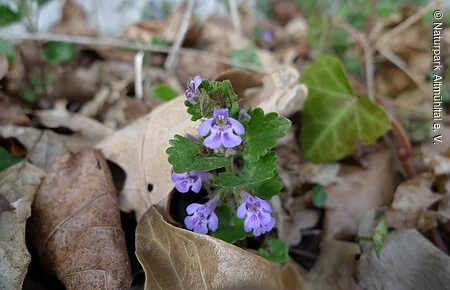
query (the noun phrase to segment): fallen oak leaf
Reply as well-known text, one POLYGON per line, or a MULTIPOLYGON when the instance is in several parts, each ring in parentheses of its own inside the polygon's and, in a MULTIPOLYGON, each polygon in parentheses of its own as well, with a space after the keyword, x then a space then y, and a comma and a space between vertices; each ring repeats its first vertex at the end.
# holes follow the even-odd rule
POLYGON ((8 211, 14 211, 15 209, 5 197, 0 192, 0 216, 3 212, 8 211))
POLYGON ((0 174, 0 208, 0 242, 0 289, 21 289, 31 258, 26 245, 25 237, 26 221, 31 215, 31 204, 45 174, 41 169, 27 162, 21 162, 9 168, 0 174), (11 211, 3 211, 4 199, 15 210, 11 211))
POLYGON ((30 222, 32 231, 33 243, 38 252, 44 269, 49 272, 54 272, 67 289, 86 289, 92 287, 106 289, 127 289, 131 282, 130 264, 128 258, 124 235, 121 226, 117 197, 109 168, 104 158, 100 152, 92 150, 87 150, 71 155, 65 155, 56 157, 33 203, 33 215, 30 222))
POLYGON ((297 272, 294 265, 289 263, 280 268, 274 263, 230 244, 206 235, 198 234, 175 227, 165 222, 155 207, 151 207, 144 215, 138 224, 136 231, 136 254, 146 273, 146 280, 145 289, 277 289, 303 289, 302 279, 297 272))

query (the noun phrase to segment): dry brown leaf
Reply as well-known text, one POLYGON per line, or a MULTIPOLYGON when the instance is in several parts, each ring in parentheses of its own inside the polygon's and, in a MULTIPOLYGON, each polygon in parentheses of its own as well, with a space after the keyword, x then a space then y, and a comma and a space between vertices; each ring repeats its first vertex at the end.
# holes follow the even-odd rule
POLYGON ((62 18, 61 22, 57 24, 54 28, 54 32, 61 34, 67 34, 83 36, 92 36, 97 35, 95 31, 87 25, 87 22, 85 14, 81 8, 72 0, 66 0, 63 9, 62 14, 62 18))
POLYGON ((5 94, 0 92, 0 108, 2 108, 0 111, 0 125, 12 124, 17 125, 28 125, 30 122, 28 118, 22 108, 20 104, 5 94))
POLYGON ((294 265, 288 263, 280 268, 274 263, 230 244, 206 235, 198 234, 175 227, 165 222, 162 217, 155 208, 151 207, 140 221, 136 230, 136 254, 146 273, 146 280, 145 289, 253 289, 284 289, 289 290, 302 289, 302 279, 297 272, 294 265))
POLYGON ((22 127, 11 125, 4 126, 0 126, 0 137, 7 138, 13 137, 17 139, 28 149, 29 154, 29 159, 32 163, 45 170, 49 168, 54 157, 70 152, 70 150, 59 136, 53 132, 48 130, 43 131, 29 127, 22 127))
MULTIPOLYGON (((147 210, 152 203, 165 212, 168 196, 174 187, 170 179, 172 169, 167 160, 166 150, 169 146, 169 141, 176 134, 183 135, 187 134, 196 135, 199 122, 192 122, 184 104, 185 97, 178 97, 159 106, 150 113, 124 128, 115 132, 112 136, 100 142, 96 147, 101 150, 107 158, 121 167, 128 174, 120 196, 120 209, 127 212, 135 210, 138 220, 147 210), (147 189, 149 184, 154 186, 150 193, 147 189)), ((280 89, 270 102, 265 103, 264 108, 267 113, 272 111, 285 115, 293 110, 290 106, 278 106, 277 99, 283 97, 280 89)), ((257 101, 253 100, 252 106, 256 107, 260 105, 257 101)), ((244 102, 242 107, 250 107, 244 102)))
POLYGON ((408 211, 404 211, 389 209, 384 213, 384 217, 389 227, 394 228, 415 228, 421 231, 426 232, 431 229, 437 226, 438 212, 429 210, 408 211))
POLYGON ((79 137, 90 141, 97 142, 112 135, 115 132, 101 123, 95 120, 80 114, 68 112, 63 106, 62 108, 51 110, 38 111, 37 116, 40 122, 45 126, 49 128, 55 128, 62 127, 67 128, 73 131, 79 137))
POLYGON ((45 174, 42 170, 26 162, 20 162, 0 174, 0 195, 13 205, 16 210, 0 213, 0 289, 22 289, 22 284, 24 280, 31 257, 27 249, 25 238, 26 221, 31 215, 31 204, 45 174))
POLYGON ((327 200, 325 206, 326 210, 325 217, 325 235, 328 237, 335 237, 339 239, 345 239, 352 238, 357 234, 358 224, 365 213, 369 210, 389 205, 392 200, 394 190, 391 153, 388 149, 383 148, 369 156, 369 161, 370 167, 366 170, 358 166, 350 166, 342 165, 339 177, 341 181, 335 184, 330 185, 324 189, 328 194, 327 200))
POLYGON ((445 156, 431 152, 426 153, 424 157, 424 161, 427 166, 432 169, 435 174, 438 175, 450 174, 450 150, 445 156))
POLYGON ((67 289, 127 289, 130 285, 132 280, 124 235, 121 226, 117 195, 107 163, 100 152, 91 149, 71 155, 58 156, 53 163, 33 203, 33 215, 30 222, 32 231, 33 243, 39 255, 44 268, 48 271, 53 271, 67 289))
POLYGON ((7 57, 3 54, 0 53, 0 80, 7 74, 9 67, 9 63, 7 57))
POLYGON ((3 212, 8 211, 14 211, 15 209, 7 199, 0 193, 0 216, 3 212))
POLYGON ((443 222, 447 222, 450 218, 450 177, 446 176, 444 181, 442 183, 442 192, 444 193, 442 199, 439 204, 439 209, 438 211, 439 215, 443 220, 443 222))
POLYGON ((189 78, 193 76, 200 75, 204 78, 211 79, 215 76, 231 68, 228 65, 217 62, 214 62, 208 59, 203 58, 191 55, 182 55, 178 64, 176 71, 176 75, 180 82, 184 84, 188 82, 189 78))
POLYGON ((350 290, 378 289, 415 290, 435 290, 446 289, 450 282, 450 258, 438 249, 415 230, 396 230, 389 233, 378 257, 373 249, 373 243, 367 242, 363 252, 357 261, 354 256, 361 253, 358 244, 332 240, 324 243, 320 257, 311 271, 305 278, 305 290, 339 290, 343 289, 350 290))
POLYGON ((259 76, 255 73, 247 71, 235 69, 230 69, 219 74, 215 76, 214 80, 217 81, 229 80, 233 85, 233 90, 240 98, 244 98, 244 91, 249 88, 257 87, 261 87, 263 84, 259 76))
POLYGON ((415 178, 402 183, 397 188, 394 195, 394 199, 391 206, 394 209, 403 211, 408 212, 420 211, 426 209, 430 206, 442 198, 439 194, 433 192, 431 189, 435 179, 434 175, 430 173, 425 173, 415 178))

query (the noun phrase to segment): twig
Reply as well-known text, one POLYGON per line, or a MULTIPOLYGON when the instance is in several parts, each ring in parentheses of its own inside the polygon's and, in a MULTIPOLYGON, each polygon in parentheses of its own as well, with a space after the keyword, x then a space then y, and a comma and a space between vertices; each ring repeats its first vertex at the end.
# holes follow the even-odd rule
MULTIPOLYGON (((162 53, 169 53, 171 48, 166 46, 148 44, 138 43, 132 43, 124 40, 101 38, 57 34, 39 33, 37 34, 31 33, 11 34, 4 32, 0 32, 0 38, 11 40, 26 40, 49 41, 67 42, 92 46, 116 47, 117 48, 147 51, 162 53)), ((194 49, 180 48, 177 53, 184 55, 196 57, 233 66, 238 66, 242 68, 260 73, 267 73, 269 72, 260 67, 247 63, 242 63, 233 61, 229 58, 207 52, 194 49)))
POLYGON ((238 39, 240 43, 242 38, 242 33, 240 20, 238 8, 236 1, 237 0, 228 0, 229 6, 230 6, 232 22, 236 33, 237 33, 238 39))
POLYGON ((427 13, 432 10, 440 6, 442 0, 434 0, 426 6, 420 9, 414 14, 391 30, 382 37, 376 41, 375 46, 377 46, 383 44, 383 43, 388 42, 401 32, 403 31, 419 20, 427 13))
POLYGON ((350 33, 354 39, 358 42, 362 49, 364 54, 365 64, 365 68, 366 82, 368 94, 369 99, 373 102, 375 101, 375 94, 376 96, 374 81, 374 76, 373 53, 373 49, 370 44, 366 36, 362 33, 358 31, 346 23, 342 22, 336 24, 336 27, 340 28, 350 33))
POLYGON ((143 94, 144 96, 143 89, 143 79, 142 74, 143 64, 144 52, 140 51, 136 53, 134 60, 135 76, 134 80, 135 90, 135 97, 138 99, 143 99, 143 94))
POLYGON ((190 20, 193 13, 193 9, 195 5, 196 0, 190 0, 186 9, 183 16, 182 21, 179 28, 173 44, 170 49, 169 54, 165 62, 164 67, 170 72, 174 72, 178 58, 178 53, 184 40, 186 33, 189 27, 190 20))

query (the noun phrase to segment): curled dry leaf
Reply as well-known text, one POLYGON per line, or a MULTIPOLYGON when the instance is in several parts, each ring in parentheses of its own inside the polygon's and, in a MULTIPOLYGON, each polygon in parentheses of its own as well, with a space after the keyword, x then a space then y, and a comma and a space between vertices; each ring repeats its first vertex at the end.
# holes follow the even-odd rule
MULTIPOLYGON (((150 113, 124 128, 115 132, 112 136, 98 143, 96 147, 101 150, 107 158, 122 167, 127 175, 124 186, 120 195, 120 209, 127 212, 135 210, 138 221, 152 203, 165 212, 167 204, 168 196, 174 187, 170 177, 172 168, 168 162, 165 150, 169 147, 169 141, 176 134, 183 135, 190 134, 194 136, 198 134, 197 130, 199 122, 195 123, 191 121, 184 104, 185 98, 179 97, 161 105, 150 113), (149 184, 153 185, 151 193, 147 189, 149 184)), ((293 110, 290 106, 278 106, 277 98, 283 98, 281 87, 269 102, 264 104, 264 110, 268 112, 272 111, 285 115, 293 110)), ((261 105, 255 100, 250 104, 244 102, 242 107, 257 107, 261 105)))
POLYGON ((140 221, 136 230, 136 255, 143 266, 147 277, 145 289, 271 289, 284 289, 288 290, 303 289, 302 279, 297 272, 294 265, 289 263, 280 268, 277 264, 232 245, 207 235, 198 234, 175 227, 165 222, 162 217, 155 208, 151 207, 140 221))
POLYGON ((83 36, 92 36, 96 35, 96 32, 88 26, 85 14, 83 10, 72 0, 67 0, 64 5, 62 14, 62 18, 61 22, 57 24, 54 28, 54 32, 61 34, 69 34, 83 36))
POLYGON ((327 237, 346 238, 352 238, 357 234, 358 223, 364 215, 366 211, 384 206, 388 206, 392 200, 394 189, 392 167, 390 150, 383 148, 369 156, 369 161, 370 167, 366 170, 359 166, 349 166, 343 165, 339 174, 340 182, 328 186, 324 189, 328 194, 325 206, 326 210, 325 215, 325 233, 327 237))
POLYGON ((406 212, 392 209, 388 209, 384 214, 384 217, 389 227, 396 228, 415 228, 421 231, 426 232, 431 229, 437 226, 438 212, 424 209, 425 210, 412 211, 406 212))
MULTIPOLYGON (((26 162, 21 162, 9 168, 0 174, 0 196, 6 200, 15 210, 12 211, 0 212, 0 289, 22 289, 22 284, 24 280, 31 257, 26 247, 25 236, 26 221, 31 215, 31 206, 34 197, 45 174, 42 170, 26 162)), ((4 203, 0 200, 0 205, 4 203)))
POLYGON ((29 155, 29 159, 32 163, 45 170, 49 168, 54 157, 70 152, 70 150, 58 134, 47 130, 42 131, 31 127, 23 127, 11 125, 4 126, 0 126, 0 136, 4 138, 8 138, 12 137, 17 139, 28 149, 29 155))
POLYGON ((394 195, 394 199, 391 206, 394 209, 403 211, 408 212, 420 211, 427 208, 442 198, 439 194, 433 192, 431 189, 435 179, 434 175, 429 173, 425 173, 413 179, 407 181, 399 185, 396 190, 394 195))
POLYGON ((2 108, 0 111, 0 125, 14 124, 17 125, 26 125, 30 123, 30 122, 24 111, 21 106, 20 103, 11 98, 7 95, 0 92, 0 108, 2 108))
POLYGON ((35 199, 33 206, 33 216, 31 220, 33 243, 39 255, 44 269, 50 272, 54 272, 67 289, 127 289, 132 281, 124 234, 121 225, 117 195, 107 163, 100 152, 92 150, 87 150, 73 155, 64 155, 56 158, 35 199))

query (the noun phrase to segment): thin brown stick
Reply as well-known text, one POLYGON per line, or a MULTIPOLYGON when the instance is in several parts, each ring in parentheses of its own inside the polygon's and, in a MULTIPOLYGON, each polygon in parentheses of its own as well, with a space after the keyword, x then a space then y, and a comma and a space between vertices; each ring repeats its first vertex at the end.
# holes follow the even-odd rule
MULTIPOLYGON (((67 42, 92 46, 114 47, 116 48, 138 50, 162 53, 169 53, 171 48, 166 46, 138 43, 132 43, 124 40, 101 38, 78 36, 59 34, 37 33, 31 33, 11 34, 4 32, 0 32, 0 38, 11 40, 27 40, 46 41, 44 42, 53 41, 67 42)), ((178 51, 179 54, 191 56, 205 59, 216 62, 222 63, 233 66, 238 66, 242 68, 260 73, 269 73, 264 68, 247 63, 243 63, 232 61, 230 58, 221 56, 204 51, 194 49, 180 48, 178 51)))

